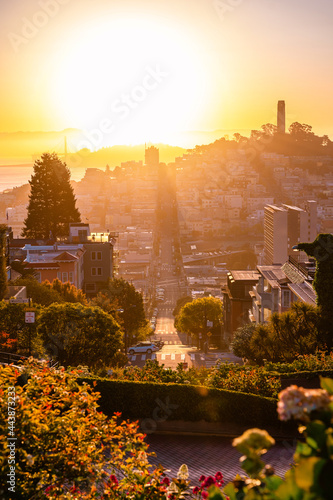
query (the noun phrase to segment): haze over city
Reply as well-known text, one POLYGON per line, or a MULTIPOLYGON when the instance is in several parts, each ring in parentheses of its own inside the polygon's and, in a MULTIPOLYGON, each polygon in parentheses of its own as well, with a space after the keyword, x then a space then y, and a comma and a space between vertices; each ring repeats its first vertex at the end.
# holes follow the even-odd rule
POLYGON ((0 499, 109 500, 121 499, 182 500, 332 499, 333 369, 333 76, 332 0, 12 0, 0 3, 1 60, 0 101, 0 499))
POLYGON ((2 4, 0 23, 2 38, 0 52, 3 69, 0 87, 1 132, 34 131, 60 131, 71 127, 87 132, 74 140, 73 149, 79 149, 93 130, 101 130, 101 137, 92 144, 92 149, 117 144, 143 144, 148 141, 187 147, 210 142, 228 133, 238 131, 246 134, 275 119, 275 102, 281 98, 288 102, 287 126, 294 121, 310 123, 317 134, 333 134, 331 121, 333 106, 330 96, 333 70, 329 62, 332 58, 332 38, 330 20, 333 14, 333 6, 330 0, 316 2, 296 0, 286 2, 257 0, 232 2, 197 0, 190 2, 171 0, 152 1, 142 0, 126 0, 121 2, 97 1, 74 1, 53 1, 14 0, 2 4))

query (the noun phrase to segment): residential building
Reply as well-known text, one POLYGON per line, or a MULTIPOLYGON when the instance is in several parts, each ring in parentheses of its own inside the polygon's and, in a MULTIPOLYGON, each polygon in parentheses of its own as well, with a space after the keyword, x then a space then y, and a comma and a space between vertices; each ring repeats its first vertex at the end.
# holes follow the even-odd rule
POLYGON ((228 272, 227 277, 227 282, 226 287, 222 290, 223 294, 224 316, 224 335, 226 340, 231 340, 234 333, 238 327, 250 322, 249 313, 252 303, 250 292, 258 282, 260 275, 257 270, 238 270, 228 272))
MULTIPOLYGON (((288 260, 289 255, 292 255, 292 247, 301 242, 310 242, 314 240, 317 235, 317 201, 307 201, 304 209, 295 206, 285 205, 280 206, 271 205, 267 205, 264 210, 264 229, 265 251, 265 265, 271 265, 277 264, 281 265, 288 260)), ((300 251, 299 260, 307 261, 306 253, 300 251)))
POLYGON ((47 280, 51 282, 55 279, 65 282, 70 282, 85 292, 87 296, 94 296, 104 288, 109 278, 113 278, 113 250, 117 234, 108 232, 102 233, 91 233, 89 224, 79 223, 72 223, 70 227, 68 241, 60 242, 50 242, 19 240, 20 251, 14 239, 9 242, 13 249, 13 256, 18 257, 24 262, 26 268, 34 269, 39 283, 47 280))
POLYGON ((259 274, 258 282, 250 293, 252 300, 252 309, 250 315, 250 320, 258 324, 267 322, 272 313, 277 312, 282 312, 279 308, 280 301, 279 299, 281 288, 280 280, 284 280, 286 276, 280 265, 275 265, 273 266, 257 266, 257 270, 259 274))
POLYGON ((295 259, 291 257, 281 266, 277 265, 269 266, 257 266, 257 270, 259 274, 259 278, 258 282, 250 293, 252 300, 252 308, 250 314, 250 320, 258 324, 267 322, 273 313, 282 313, 288 310, 294 302, 300 301, 312 305, 316 305, 316 294, 313 288, 312 283, 315 271, 315 266, 313 261, 303 262, 299 262, 295 259))

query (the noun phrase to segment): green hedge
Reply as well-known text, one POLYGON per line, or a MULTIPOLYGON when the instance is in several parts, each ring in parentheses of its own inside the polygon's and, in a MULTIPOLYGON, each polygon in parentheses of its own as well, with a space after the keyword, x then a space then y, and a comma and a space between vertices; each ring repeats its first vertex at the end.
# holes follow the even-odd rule
POLYGON ((219 389, 187 385, 144 382, 121 381, 95 378, 81 378, 91 385, 96 382, 94 389, 102 394, 99 403, 102 411, 109 416, 116 412, 121 412, 124 418, 134 420, 149 418, 154 418, 153 412, 159 416, 165 415, 164 409, 156 410, 159 406, 158 402, 169 405, 168 420, 199 421, 204 420, 208 422, 226 422, 256 427, 267 426, 282 426, 277 417, 276 404, 276 399, 219 389))
POLYGON ((300 379, 309 379, 321 376, 326 377, 333 378, 333 370, 318 370, 314 371, 306 371, 288 372, 284 373, 270 372, 268 373, 274 373, 275 376, 279 376, 281 379, 286 379, 290 378, 295 379, 299 378, 300 379))
POLYGON ((320 388, 320 376, 331 378, 333 378, 333 370, 322 370, 320 371, 306 371, 280 374, 281 389, 285 389, 287 387, 291 385, 296 385, 301 387, 310 388, 320 388))

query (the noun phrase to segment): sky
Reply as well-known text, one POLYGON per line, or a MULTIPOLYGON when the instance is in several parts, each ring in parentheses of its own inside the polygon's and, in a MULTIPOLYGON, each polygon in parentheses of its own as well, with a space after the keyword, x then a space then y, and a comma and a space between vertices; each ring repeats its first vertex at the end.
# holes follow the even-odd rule
POLYGON ((311 124, 315 133, 333 135, 333 64, 333 34, 331 24, 333 17, 333 2, 328 0, 143 0, 12 0, 0 2, 0 61, 1 67, 0 90, 0 132, 31 131, 51 131, 75 128, 83 130, 89 143, 97 147, 115 144, 132 144, 149 141, 181 145, 186 131, 247 131, 260 128, 263 123, 275 123, 277 100, 286 100, 287 126, 294 121, 311 124))

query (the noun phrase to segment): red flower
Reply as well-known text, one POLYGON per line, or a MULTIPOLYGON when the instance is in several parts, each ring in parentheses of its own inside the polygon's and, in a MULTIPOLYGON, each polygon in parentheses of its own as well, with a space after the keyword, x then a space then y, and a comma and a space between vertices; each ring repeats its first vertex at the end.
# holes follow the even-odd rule
POLYGON ((200 482, 205 481, 206 477, 203 475, 201 475, 199 479, 200 482))
POLYGON ((200 491, 199 487, 197 486, 196 485, 193 489, 193 494, 198 494, 200 491))
POLYGON ((113 474, 111 474, 110 476, 110 480, 113 484, 114 482, 116 486, 118 485, 118 481, 115 475, 113 474))
POLYGON ((162 484, 166 484, 164 485, 168 486, 170 485, 170 481, 169 478, 165 477, 162 481, 162 484))
POLYGON ((202 493, 202 497, 203 499, 207 499, 209 495, 208 496, 208 492, 204 491, 202 493))
POLYGON ((217 481, 221 481, 223 478, 223 476, 221 472, 219 471, 215 474, 215 478, 217 481))
POLYGON ((204 488, 208 488, 212 485, 216 483, 216 480, 211 476, 209 476, 209 478, 208 476, 202 484, 203 489, 204 488))

